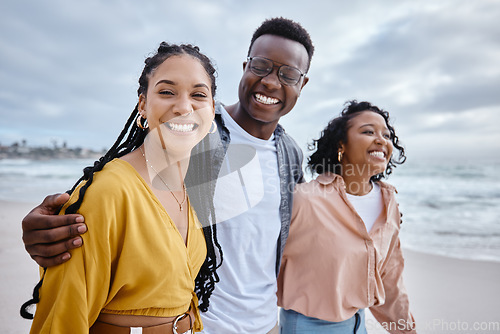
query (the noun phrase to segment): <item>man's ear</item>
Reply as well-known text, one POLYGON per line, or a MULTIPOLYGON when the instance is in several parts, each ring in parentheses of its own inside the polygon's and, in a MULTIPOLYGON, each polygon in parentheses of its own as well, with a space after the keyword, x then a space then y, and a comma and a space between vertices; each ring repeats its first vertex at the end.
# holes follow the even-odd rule
POLYGON ((245 71, 247 63, 247 61, 244 61, 243 64, 243 71, 245 71))
POLYGON ((308 83, 309 79, 307 76, 305 76, 303 82, 301 86, 301 91, 303 87, 308 83))
POLYGON ((304 79, 301 86, 300 87, 298 94, 299 98, 301 94, 301 92, 303 88, 307 83, 309 80, 309 78, 308 77, 304 77, 304 79))

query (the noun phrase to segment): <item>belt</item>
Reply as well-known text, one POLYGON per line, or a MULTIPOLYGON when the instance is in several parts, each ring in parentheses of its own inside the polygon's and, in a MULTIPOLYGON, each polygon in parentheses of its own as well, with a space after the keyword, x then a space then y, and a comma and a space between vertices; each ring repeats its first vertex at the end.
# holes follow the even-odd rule
POLYGON ((181 334, 187 332, 192 328, 192 324, 194 320, 194 312, 191 310, 178 316, 171 322, 153 326, 145 327, 125 327, 111 324, 99 321, 96 321, 90 329, 89 334, 127 334, 131 333, 154 334, 181 334))

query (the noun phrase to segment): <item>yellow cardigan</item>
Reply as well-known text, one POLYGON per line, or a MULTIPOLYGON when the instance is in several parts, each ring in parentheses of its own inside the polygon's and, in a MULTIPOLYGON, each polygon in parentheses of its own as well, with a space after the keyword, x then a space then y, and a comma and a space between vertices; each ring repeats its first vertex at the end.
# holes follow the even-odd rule
MULTIPOLYGON (((174 223, 149 187, 132 166, 123 160, 115 159, 106 165, 101 172, 95 173, 93 183, 88 189, 79 211, 84 217, 89 231, 83 235, 83 247, 71 251, 72 257, 70 261, 47 269, 40 292, 40 299, 30 333, 87 333, 101 312, 105 313, 167 317, 179 315, 194 306, 196 313, 195 331, 201 330, 201 323, 197 307, 198 301, 194 291, 194 281, 206 255, 206 246, 202 229, 194 211, 190 206, 187 246, 174 223)), ((69 202, 76 202, 79 190, 79 186, 73 193, 69 202)))

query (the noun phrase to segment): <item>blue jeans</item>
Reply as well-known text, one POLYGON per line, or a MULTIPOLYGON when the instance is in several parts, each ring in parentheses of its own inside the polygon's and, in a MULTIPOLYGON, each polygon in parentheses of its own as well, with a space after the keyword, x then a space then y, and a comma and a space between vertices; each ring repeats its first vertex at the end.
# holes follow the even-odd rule
POLYGON ((336 334, 367 334, 365 326, 365 315, 363 309, 359 310, 352 318, 339 322, 332 322, 306 316, 300 313, 290 310, 280 309, 279 320, 280 330, 280 334, 310 333, 319 334, 333 333, 336 334))

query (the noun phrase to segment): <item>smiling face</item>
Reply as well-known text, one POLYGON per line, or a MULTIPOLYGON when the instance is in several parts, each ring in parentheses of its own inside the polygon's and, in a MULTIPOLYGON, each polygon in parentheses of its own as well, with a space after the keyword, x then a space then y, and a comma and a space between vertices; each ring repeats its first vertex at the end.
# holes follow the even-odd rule
POLYGON ((360 114, 350 120, 348 124, 349 128, 347 132, 347 143, 343 144, 341 148, 343 152, 342 163, 344 173, 350 172, 365 177, 370 177, 384 172, 391 157, 393 149, 390 132, 383 117, 379 114, 375 112, 367 110, 359 113, 360 114))
POLYGON ((279 121, 280 117, 288 113, 294 106, 302 88, 307 83, 308 78, 302 77, 296 85, 290 86, 283 85, 278 78, 278 68, 282 65, 287 65, 298 69, 303 73, 307 72, 308 60, 308 55, 304 46, 300 43, 283 37, 272 35, 263 35, 256 39, 250 52, 249 57, 262 57, 273 61, 274 65, 273 71, 265 77, 261 77, 254 74, 249 68, 248 63, 244 62, 244 72, 239 85, 239 113, 242 115, 237 115, 236 121, 247 130, 256 127, 268 126, 273 131, 279 121))
POLYGON ((154 70, 148 81, 148 88, 146 95, 140 94, 139 99, 139 113, 148 120, 150 134, 157 134, 155 140, 159 141, 165 150, 171 153, 182 154, 189 153, 192 148, 205 137, 209 130, 214 116, 214 104, 211 89, 211 80, 199 60, 189 55, 176 55, 168 58, 154 70))

